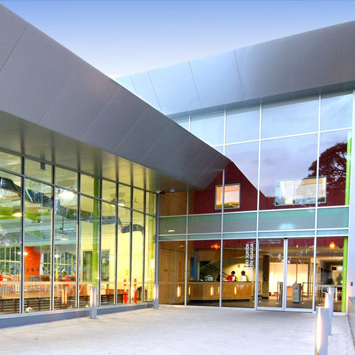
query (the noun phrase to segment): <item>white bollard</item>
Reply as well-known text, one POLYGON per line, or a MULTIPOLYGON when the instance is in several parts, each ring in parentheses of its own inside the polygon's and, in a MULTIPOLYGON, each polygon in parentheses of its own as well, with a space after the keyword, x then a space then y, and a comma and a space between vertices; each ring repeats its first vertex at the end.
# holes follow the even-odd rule
POLYGON ((91 288, 90 301, 90 319, 97 319, 97 288, 98 287, 94 286, 91 288))
POLYGON ((316 315, 316 319, 315 350, 315 355, 328 355, 328 329, 329 313, 329 309, 324 307, 317 307, 316 315))
POLYGON ((331 335, 332 333, 332 323, 334 307, 334 298, 335 288, 333 287, 328 287, 327 293, 325 295, 325 307, 329 309, 328 332, 328 334, 331 335))

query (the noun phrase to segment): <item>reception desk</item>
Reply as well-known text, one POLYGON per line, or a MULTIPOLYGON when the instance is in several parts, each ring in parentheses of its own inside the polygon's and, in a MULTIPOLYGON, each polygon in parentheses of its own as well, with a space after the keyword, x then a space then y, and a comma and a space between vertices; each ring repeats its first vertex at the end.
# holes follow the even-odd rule
MULTIPOLYGON (((208 301, 219 301, 220 293, 220 282, 213 282, 193 281, 188 283, 188 299, 191 301, 203 302, 208 301)), ((223 300, 240 301, 250 301, 253 296, 253 282, 223 282, 223 286, 222 297, 223 300)))

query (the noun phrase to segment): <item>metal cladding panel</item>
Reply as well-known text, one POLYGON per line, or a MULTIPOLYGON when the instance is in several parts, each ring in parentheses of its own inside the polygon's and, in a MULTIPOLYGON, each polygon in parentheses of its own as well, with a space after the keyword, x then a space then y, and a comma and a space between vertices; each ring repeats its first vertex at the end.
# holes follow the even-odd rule
POLYGON ((202 152, 205 146, 202 141, 194 141, 188 132, 185 133, 189 135, 187 140, 181 145, 169 159, 167 163, 163 166, 163 171, 173 171, 176 175, 180 177, 185 176, 183 172, 187 164, 193 160, 197 156, 202 152))
POLYGON ((195 177, 195 179, 199 178, 204 169, 210 165, 219 155, 220 154, 216 150, 211 147, 205 147, 198 156, 196 156, 193 160, 192 159, 190 164, 186 166, 183 172, 184 173, 188 173, 193 176, 195 177))
POLYGON ((167 128, 161 134, 158 140, 154 144, 146 153, 142 160, 149 166, 153 169, 158 169, 159 166, 164 166, 170 158, 185 142, 189 136, 184 129, 174 122, 170 120, 167 128))
POLYGON ((47 128, 76 139, 80 139, 86 132, 99 114, 117 90, 117 84, 92 67, 84 62, 77 67, 75 72, 66 83, 54 100, 39 124, 47 128))
POLYGON ((269 42, 235 50, 237 60, 241 79, 244 96, 246 100, 269 95, 274 95, 280 92, 286 92, 291 91, 288 65, 288 61, 286 51, 285 40, 281 39, 269 42))
MULTIPOLYGON (((170 183, 181 189, 186 189, 186 185, 194 182, 196 173, 181 172, 207 145, 175 124, 178 146, 161 136, 171 125, 171 121, 162 114, 32 26, 19 19, 0 4, 0 53, 7 54, 6 63, 0 69, 0 147, 43 160, 97 175, 118 176, 128 183, 132 182, 141 187, 147 185, 168 188, 170 183), (14 45, 15 35, 4 36, 8 33, 15 33, 18 25, 18 39, 14 45), (155 160, 149 157, 148 151, 156 154, 155 160), (179 163, 168 167, 170 160, 179 163), (170 157, 165 152, 171 152, 172 146, 174 150, 170 157), (153 181, 145 181, 148 177, 153 181)), ((220 155, 220 170, 226 165, 224 157, 220 155)), ((187 74, 183 69, 185 82, 191 79, 191 71, 187 74)))
POLYGON ((342 26, 338 25, 293 36, 286 38, 286 45, 289 63, 289 68, 291 84, 291 89, 295 91, 339 83, 343 81, 342 68, 342 26))
POLYGON ((23 33, 27 25, 27 23, 23 20, 14 14, 9 12, 4 7, 0 7, 0 61, 0 71, 3 66, 23 33))
POLYGON ((127 133, 122 141, 115 150, 114 152, 119 153, 120 156, 129 158, 134 161, 139 162, 145 161, 143 158, 148 150, 152 147, 159 138, 161 134, 167 127, 169 123, 165 116, 161 114, 154 109, 149 107, 140 118, 132 129, 127 133))
POLYGON ((24 117, 31 122, 37 123, 41 120, 64 85, 76 69, 79 61, 72 53, 60 46, 51 39, 29 24, 0 72, 0 105, 1 109, 20 117, 24 117))
POLYGON ((154 70, 148 72, 159 101, 161 109, 164 114, 170 114, 179 111, 185 111, 202 108, 196 87, 189 63, 180 64, 165 68, 154 70))
POLYGON ((159 103, 156 95, 150 78, 148 72, 144 72, 136 74, 130 76, 136 90, 137 96, 144 100, 145 101, 158 110, 161 110, 160 105, 159 103))
POLYGON ((190 61, 191 68, 201 102, 202 107, 215 106, 229 102, 233 102, 243 100, 243 93, 238 71, 238 68, 234 51, 230 51, 225 53, 220 54, 201 59, 190 61))
POLYGON ((129 132, 147 109, 148 105, 125 89, 118 86, 114 95, 101 111, 82 138, 82 140, 102 149, 113 152, 125 137, 126 132, 129 132))
POLYGON ((343 82, 351 81, 355 80, 355 59, 354 61, 355 55, 355 21, 353 22, 346 23, 342 25, 342 43, 343 65, 343 82))
POLYGON ((307 95, 346 89, 355 88, 355 21, 347 23, 337 25, 235 50, 236 65, 232 64, 232 58, 226 53, 150 71, 154 74, 154 78, 159 78, 159 85, 153 83, 158 99, 161 103, 162 112, 177 117, 191 111, 205 112, 213 108, 234 107, 292 98, 307 95), (186 81, 189 65, 192 71, 192 77, 186 81), (196 92, 193 87, 193 81, 196 86, 196 92), (200 106, 196 97, 196 93, 200 101, 200 106))

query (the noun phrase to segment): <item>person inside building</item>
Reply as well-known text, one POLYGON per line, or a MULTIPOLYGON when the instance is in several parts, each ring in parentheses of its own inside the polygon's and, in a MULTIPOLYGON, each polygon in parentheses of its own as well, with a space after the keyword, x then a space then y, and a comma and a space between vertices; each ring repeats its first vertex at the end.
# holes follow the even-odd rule
POLYGON ((235 271, 232 271, 230 275, 228 277, 227 275, 226 281, 237 281, 237 279, 235 275, 235 271))
POLYGON ((249 278, 246 274, 244 270, 242 271, 241 272, 241 276, 240 281, 249 281, 249 278))

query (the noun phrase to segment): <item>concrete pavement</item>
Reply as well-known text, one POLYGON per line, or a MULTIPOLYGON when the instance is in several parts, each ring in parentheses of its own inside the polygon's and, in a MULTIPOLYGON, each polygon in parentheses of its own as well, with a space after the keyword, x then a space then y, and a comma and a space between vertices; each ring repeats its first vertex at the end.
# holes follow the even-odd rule
MULTIPOLYGON (((251 355, 269 354, 276 355, 314 355, 314 332, 315 318, 314 314, 257 311, 241 309, 218 309, 198 307, 162 307, 157 311, 149 309, 105 315, 96 320, 84 318, 5 329, 0 330, 0 354, 46 355, 63 354, 87 355, 98 354, 234 354, 251 355)), ((355 355, 347 317, 335 315, 333 323, 333 335, 330 340, 329 355, 355 355)))

